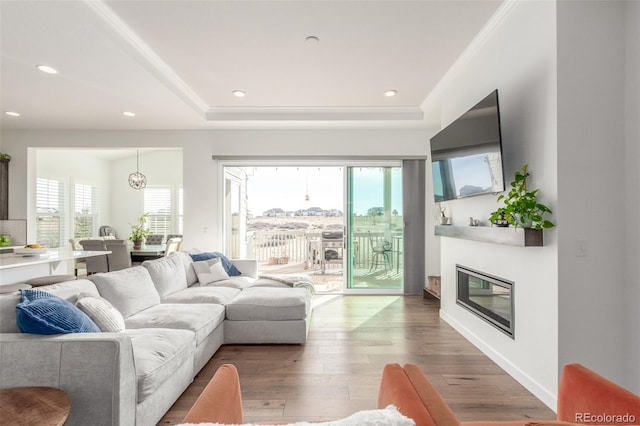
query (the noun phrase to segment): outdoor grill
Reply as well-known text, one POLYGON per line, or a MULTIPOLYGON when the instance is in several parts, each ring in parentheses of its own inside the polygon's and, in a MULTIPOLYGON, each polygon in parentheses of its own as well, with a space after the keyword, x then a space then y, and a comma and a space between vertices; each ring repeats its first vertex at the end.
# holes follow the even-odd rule
POLYGON ((323 231, 321 241, 321 269, 324 274, 326 264, 342 264, 344 243, 343 242, 344 236, 341 230, 335 231, 323 231))

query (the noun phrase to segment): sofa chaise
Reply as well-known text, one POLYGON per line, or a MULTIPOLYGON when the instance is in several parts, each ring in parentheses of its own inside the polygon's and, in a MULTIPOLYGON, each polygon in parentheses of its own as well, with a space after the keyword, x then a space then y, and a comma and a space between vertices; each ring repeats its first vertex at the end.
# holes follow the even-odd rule
POLYGON ((279 343, 302 344, 306 342, 311 313, 311 292, 305 288, 291 288, 285 284, 257 279, 257 262, 250 260, 232 261, 242 274, 204 286, 200 286, 191 258, 186 253, 176 253, 163 258, 145 262, 140 266, 38 288, 75 304, 79 297, 105 298, 121 315, 125 325, 123 332, 80 333, 45 335, 21 333, 16 321, 16 308, 21 296, 18 292, 0 296, 0 388, 23 386, 48 386, 60 388, 70 395, 73 404, 67 425, 155 425, 188 386, 199 371, 224 343, 279 343))

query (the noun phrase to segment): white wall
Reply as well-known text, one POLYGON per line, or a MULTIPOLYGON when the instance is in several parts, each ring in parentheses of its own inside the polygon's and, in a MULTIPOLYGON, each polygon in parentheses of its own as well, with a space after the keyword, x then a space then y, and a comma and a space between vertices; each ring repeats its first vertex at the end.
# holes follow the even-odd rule
POLYGON ((640 127, 640 86, 640 2, 627 2, 625 12, 626 46, 625 94, 626 98, 625 113, 625 167, 626 172, 624 196, 626 203, 626 241, 625 248, 627 263, 625 280, 628 284, 626 297, 627 327, 626 334, 629 338, 627 344, 628 385, 635 393, 640 393, 640 337, 637 331, 640 330, 640 269, 640 241, 640 226, 638 226, 638 212, 640 212, 640 127))
MULTIPOLYGON (((625 184, 626 173, 625 148, 625 2, 558 2, 558 189, 560 200, 558 221, 561 225, 558 257, 559 263, 559 347, 559 367, 570 362, 579 362, 622 385, 632 386, 626 350, 638 341, 637 327, 634 332, 627 327, 626 298, 633 293, 637 295, 638 276, 628 277, 627 263, 637 264, 637 231, 637 222, 626 223, 627 189, 637 188, 638 179, 625 184), (587 257, 576 257, 576 241, 586 241, 588 248, 587 257), (635 248, 636 258, 629 257, 635 248)), ((629 118, 635 123, 638 115, 629 118)))
MULTIPOLYGON (((332 156, 337 158, 347 156, 427 156, 427 136, 424 130, 381 129, 371 130, 312 130, 296 129, 290 130, 133 131, 5 131, 1 133, 3 151, 13 155, 10 171, 9 212, 11 218, 27 217, 27 152, 29 147, 91 147, 96 148, 121 147, 130 148, 141 147, 177 147, 183 149, 184 221, 184 235, 190 246, 206 250, 220 249, 222 241, 217 232, 221 222, 218 206, 219 199, 219 179, 216 162, 212 160, 212 155, 239 156, 332 156)), ((117 218, 112 214, 112 219, 119 223, 127 223, 131 219, 117 218)))
MULTIPOLYGON (((111 216, 112 220, 108 224, 113 227, 117 236, 124 239, 128 238, 131 230, 130 225, 136 223, 137 219, 143 212, 143 191, 132 189, 127 182, 129 174, 136 171, 136 160, 135 151, 132 149, 132 155, 128 157, 114 160, 110 162, 110 175, 113 189, 110 195, 111 216)), ((182 149, 155 149, 153 150, 140 150, 139 170, 147 177, 147 187, 160 186, 169 186, 175 188, 183 185, 183 158, 182 149)))
MULTIPOLYGON (((557 230, 545 231, 545 246, 537 248, 524 248, 441 237, 442 298, 440 315, 549 406, 554 408, 557 385, 557 240, 557 230), (513 281, 515 297, 515 340, 510 338, 456 304, 455 269, 456 263, 513 281)), ((541 201, 555 211, 557 196, 556 78, 555 7, 554 2, 519 2, 506 5, 501 18, 474 51, 453 69, 439 89, 439 102, 426 102, 440 108, 442 125, 447 125, 496 88, 499 93, 506 183, 513 181, 513 171, 528 163, 531 174, 530 185, 541 189, 541 201)), ((486 195, 444 203, 455 225, 467 226, 469 216, 480 219, 486 226, 488 216, 499 206, 494 195, 486 195)))

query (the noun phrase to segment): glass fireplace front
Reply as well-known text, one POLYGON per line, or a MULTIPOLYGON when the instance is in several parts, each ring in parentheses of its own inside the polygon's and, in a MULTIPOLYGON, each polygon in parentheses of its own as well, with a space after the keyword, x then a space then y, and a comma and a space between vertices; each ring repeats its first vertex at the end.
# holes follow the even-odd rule
POLYGON ((457 296, 456 303, 480 317, 514 339, 514 283, 510 281, 483 273, 460 265, 456 265, 457 275, 457 296))

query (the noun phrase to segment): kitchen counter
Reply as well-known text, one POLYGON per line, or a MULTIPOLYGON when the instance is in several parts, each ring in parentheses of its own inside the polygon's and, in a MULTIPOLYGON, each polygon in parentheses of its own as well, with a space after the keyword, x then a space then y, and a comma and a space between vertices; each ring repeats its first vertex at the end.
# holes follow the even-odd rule
POLYGON ((73 271, 73 260, 96 256, 102 256, 111 253, 106 251, 74 251, 66 249, 50 249, 47 254, 39 255, 31 255, 27 256, 15 254, 0 254, 0 285, 19 283, 35 277, 58 274, 68 274, 69 270, 73 271))

